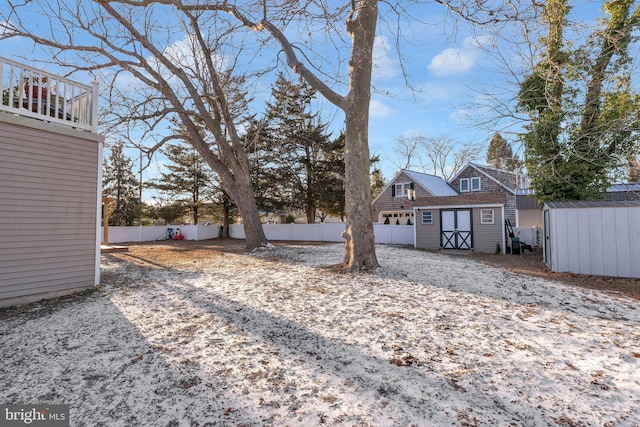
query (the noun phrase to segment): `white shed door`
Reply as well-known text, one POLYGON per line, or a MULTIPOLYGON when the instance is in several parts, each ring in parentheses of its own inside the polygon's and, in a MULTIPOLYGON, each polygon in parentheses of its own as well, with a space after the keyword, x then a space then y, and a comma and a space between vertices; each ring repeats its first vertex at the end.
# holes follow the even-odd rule
POLYGON ((471 228, 471 210, 443 210, 441 213, 441 246, 445 249, 471 249, 471 241, 472 237, 471 228))

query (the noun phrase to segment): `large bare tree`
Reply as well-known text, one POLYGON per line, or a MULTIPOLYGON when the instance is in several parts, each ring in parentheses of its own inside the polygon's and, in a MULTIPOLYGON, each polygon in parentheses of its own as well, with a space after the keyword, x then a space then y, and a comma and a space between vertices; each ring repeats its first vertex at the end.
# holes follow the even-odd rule
POLYGON ((397 166, 404 169, 414 168, 419 171, 439 176, 448 181, 458 173, 466 163, 477 160, 482 149, 482 144, 471 142, 461 143, 444 135, 433 137, 417 134, 410 137, 399 136, 396 140, 397 145, 394 149, 398 159, 397 166))
POLYGON ((234 109, 241 96, 241 78, 233 76, 234 61, 239 61, 240 45, 234 43, 234 50, 225 48, 234 25, 215 16, 204 16, 198 11, 179 10, 171 6, 159 5, 142 8, 107 1, 95 2, 81 1, 75 2, 46 0, 25 3, 0 12, 7 26, 1 37, 25 37, 51 51, 50 59, 71 72, 88 71, 103 78, 110 75, 108 114, 113 131, 120 125, 132 126, 134 122, 144 123, 146 132, 165 126, 167 118, 177 120, 186 131, 161 138, 155 148, 172 139, 182 139, 193 146, 220 178, 220 184, 239 209, 245 230, 247 248, 252 249, 267 243, 253 194, 249 165, 238 129, 239 116, 234 109), (49 26, 37 25, 33 14, 48 20, 49 26), (175 38, 175 34, 183 34, 183 38, 175 38))
MULTIPOLYGON (((346 228, 343 236, 345 240, 344 267, 348 270, 375 268, 378 264, 375 251, 373 227, 370 210, 371 198, 369 179, 370 156, 368 142, 369 108, 372 86, 373 50, 380 11, 398 17, 411 18, 407 8, 437 3, 478 24, 496 24, 514 18, 518 13, 516 3, 482 0, 471 2, 464 0, 422 0, 382 2, 378 0, 345 0, 341 1, 307 0, 303 2, 292 0, 273 1, 261 0, 232 1, 226 0, 191 1, 181 0, 103 0, 84 4, 79 10, 79 28, 84 31, 89 27, 94 32, 102 23, 86 17, 83 8, 102 9, 112 18, 116 9, 127 11, 116 20, 126 29, 134 28, 135 9, 146 11, 161 7, 178 11, 184 14, 196 39, 213 28, 212 24, 223 16, 232 18, 239 27, 251 30, 270 49, 276 42, 274 64, 279 65, 282 56, 286 65, 303 78, 329 101, 345 113, 345 212, 346 228), (331 56, 316 55, 322 49, 331 56)), ((100 38, 99 49, 106 46, 112 50, 115 44, 131 49, 134 45, 144 51, 153 50, 141 40, 100 38)), ((198 96, 198 88, 189 86, 190 97, 198 96)), ((164 65, 180 76, 180 66, 164 65)), ((234 132, 229 132, 233 148, 237 147, 234 132)), ((398 22, 396 29, 399 38, 403 26, 398 22)), ((121 61, 119 52, 111 58, 115 62, 121 61)), ((234 183, 241 177, 229 176, 227 179, 234 183)), ((241 28, 229 28, 229 33, 237 33, 241 28)), ((47 38, 36 38, 36 42, 47 43, 47 38)), ((224 137, 221 126, 215 136, 224 137)), ((70 23, 62 21, 57 24, 64 28, 70 23)), ((148 78, 145 72, 138 76, 144 81, 148 78)), ((46 0, 32 0, 42 2, 47 10, 46 0)), ((222 111, 219 119, 228 118, 222 111)), ((220 159, 223 165, 228 166, 226 160, 220 159)), ((147 33, 140 32, 143 40, 147 33)), ((220 174, 224 182, 226 174, 220 174)))
MULTIPOLYGON (((276 41, 285 57, 286 64, 303 78, 330 102, 342 110, 345 116, 345 218, 346 226, 343 236, 345 243, 343 264, 346 270, 370 269, 378 266, 370 207, 371 203, 371 192, 369 179, 370 161, 368 138, 373 52, 378 16, 379 0, 353 0, 349 2, 338 2, 334 5, 319 1, 308 1, 301 4, 296 1, 285 1, 278 5, 271 4, 265 0, 250 2, 211 1, 207 2, 189 2, 178 0, 119 0, 118 3, 145 8, 159 4, 171 5, 187 14, 199 14, 207 12, 213 15, 226 14, 235 18, 243 27, 267 34, 276 41), (328 72, 322 70, 320 62, 311 62, 309 56, 300 54, 301 50, 286 35, 287 25, 293 21, 306 25, 310 35, 317 22, 323 22, 321 29, 326 31, 336 26, 336 22, 342 21, 351 43, 348 65, 348 83, 344 93, 334 90, 323 78, 328 72)), ((333 62, 325 57, 327 63, 333 62)))

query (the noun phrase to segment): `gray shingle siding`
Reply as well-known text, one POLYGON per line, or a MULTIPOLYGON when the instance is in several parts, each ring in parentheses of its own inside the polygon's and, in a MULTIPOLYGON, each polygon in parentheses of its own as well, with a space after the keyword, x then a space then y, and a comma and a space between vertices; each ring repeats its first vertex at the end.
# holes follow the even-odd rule
POLYGON ((420 204, 419 200, 434 195, 418 184, 409 176, 403 171, 398 174, 396 178, 392 181, 374 201, 372 204, 372 218, 374 222, 378 222, 378 217, 381 212, 395 211, 396 212, 402 211, 407 212, 411 212, 414 205, 420 204), (397 183, 414 183, 414 189, 416 193, 416 200, 414 201, 407 199, 406 194, 401 197, 392 195, 393 189, 393 185, 397 183))
POLYGON ((480 190, 476 191, 471 191, 468 193, 497 193, 506 194, 505 215, 505 219, 509 219, 514 227, 516 223, 516 197, 514 193, 517 182, 517 175, 511 172, 498 170, 498 169, 469 164, 449 183, 456 191, 460 191, 460 181, 463 179, 470 179, 476 177, 480 177, 480 190), (485 174, 490 174, 491 178, 485 174))

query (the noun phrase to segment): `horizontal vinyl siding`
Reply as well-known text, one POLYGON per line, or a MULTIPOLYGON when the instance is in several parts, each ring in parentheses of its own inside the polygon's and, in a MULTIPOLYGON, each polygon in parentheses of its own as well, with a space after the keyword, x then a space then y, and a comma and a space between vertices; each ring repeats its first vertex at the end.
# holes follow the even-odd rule
POLYGON ((435 209, 431 210, 427 209, 421 210, 416 212, 415 222, 416 232, 416 247, 422 249, 436 250, 441 247, 440 214, 440 209, 435 209), (422 224, 422 211, 432 211, 433 224, 422 224))
POLYGON ((491 207, 487 208, 474 208, 472 212, 473 230, 474 251, 485 253, 495 253, 497 246, 499 243, 501 250, 503 245, 502 234, 503 226, 504 222, 502 216, 502 209, 499 207, 491 207), (494 212, 494 224, 481 224, 481 211, 485 209, 492 209, 494 212))
POLYGON ((94 135, 86 140, 79 131, 76 136, 54 131, 48 131, 38 121, 40 129, 0 121, 0 299, 41 294, 79 288, 93 285, 95 280, 96 250, 96 220, 98 176, 98 153, 99 145, 94 135))

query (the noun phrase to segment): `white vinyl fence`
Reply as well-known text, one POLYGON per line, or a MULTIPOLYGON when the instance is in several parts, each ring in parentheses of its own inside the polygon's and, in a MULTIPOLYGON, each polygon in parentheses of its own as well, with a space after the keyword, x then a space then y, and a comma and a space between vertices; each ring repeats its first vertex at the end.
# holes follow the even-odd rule
MULTIPOLYGON (((146 242, 162 239, 168 228, 172 228, 174 232, 179 228, 186 240, 203 240, 217 238, 219 234, 219 224, 209 225, 162 226, 130 227, 123 227, 109 226, 108 231, 108 243, 141 242, 146 242)), ((318 223, 316 224, 264 224, 263 226, 266 236, 269 240, 343 242, 341 235, 345 228, 345 223, 318 223)), ((414 233, 412 225, 390 225, 374 224, 374 230, 376 243, 414 245, 414 233)), ((230 228, 230 238, 245 239, 244 229, 241 224, 232 224, 230 228)))
POLYGON ((542 242, 541 241, 541 237, 542 229, 539 227, 514 227, 513 229, 515 237, 518 237, 520 241, 530 245, 534 247, 540 247, 542 242))
MULTIPOLYGON (((112 226, 108 228, 108 243, 143 242, 161 240, 168 228, 172 228, 174 232, 179 228, 186 240, 204 240, 218 238, 220 225, 216 224, 205 225, 124 227, 118 227, 112 226)), ((343 242, 341 235, 345 228, 345 223, 318 223, 314 224, 264 224, 263 226, 266 236, 269 240, 302 241, 343 242)), ((375 242, 382 244, 391 244, 414 245, 414 225, 394 225, 374 224, 375 242)), ((539 246, 539 229, 533 228, 514 228, 514 233, 521 241, 534 246, 539 246)), ((232 224, 230 228, 230 238, 245 239, 244 229, 241 224, 232 224)))
POLYGON ((218 237, 219 231, 219 226, 214 224, 212 225, 196 225, 176 226, 172 225, 166 226, 136 226, 130 227, 108 226, 108 243, 139 242, 144 242, 161 240, 166 233, 168 228, 172 228, 174 232, 179 228, 186 240, 205 240, 218 237))

